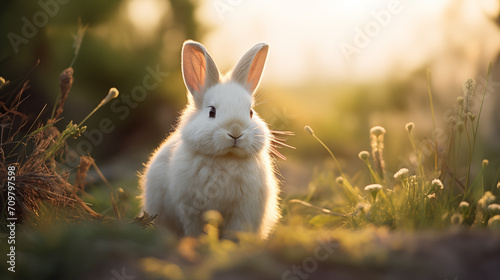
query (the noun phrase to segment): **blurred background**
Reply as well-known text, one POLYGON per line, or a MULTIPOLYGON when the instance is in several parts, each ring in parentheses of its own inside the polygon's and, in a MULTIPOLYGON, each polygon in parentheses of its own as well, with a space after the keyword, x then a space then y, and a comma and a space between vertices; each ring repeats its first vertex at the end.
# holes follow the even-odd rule
POLYGON ((62 130, 69 121, 79 122, 105 97, 110 87, 117 87, 121 93, 119 98, 102 108, 87 121, 88 131, 80 138, 70 142, 70 148, 79 153, 90 153, 112 185, 137 187, 137 175, 152 152, 172 129, 186 101, 186 92, 180 72, 180 53, 183 40, 192 39, 202 42, 207 48, 223 73, 230 70, 244 53, 257 42, 267 42, 271 46, 259 92, 259 105, 256 109, 274 129, 294 132, 287 142, 298 149, 281 149, 288 160, 277 160, 286 193, 305 193, 314 172, 323 168, 335 168, 326 152, 302 128, 309 124, 337 156, 346 172, 354 176, 363 165, 356 155, 362 150, 369 150, 369 128, 379 124, 387 129, 385 152, 388 170, 396 172, 411 152, 404 125, 412 120, 416 125, 415 133, 421 140, 432 136, 432 122, 428 92, 427 71, 431 72, 431 86, 435 109, 438 141, 442 150, 448 146, 449 114, 457 109, 456 97, 463 96, 462 84, 468 78, 475 78, 477 86, 472 109, 477 114, 486 80, 488 64, 493 61, 492 74, 485 98, 475 164, 479 166, 482 159, 487 157, 496 167, 500 161, 500 116, 495 112, 500 103, 500 72, 498 58, 500 47, 500 1, 496 0, 314 0, 308 1, 286 0, 204 0, 130 0, 96 1, 54 0, 26 1, 2 0, 0 10, 0 75, 16 86, 27 76, 30 82, 29 96, 20 109, 34 119, 47 104, 41 120, 48 118, 59 92, 59 75, 74 59, 74 37, 77 32, 79 19, 87 27, 78 56, 73 65, 75 79, 58 127, 62 130), (102 119, 110 119, 112 129, 100 129, 102 119))

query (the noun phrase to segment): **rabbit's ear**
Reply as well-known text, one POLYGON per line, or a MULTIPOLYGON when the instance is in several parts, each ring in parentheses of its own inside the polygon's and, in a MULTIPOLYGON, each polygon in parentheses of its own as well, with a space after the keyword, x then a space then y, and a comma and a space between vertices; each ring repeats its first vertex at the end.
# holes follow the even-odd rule
POLYGON ((270 46, 264 43, 259 43, 249 50, 240 60, 235 67, 230 78, 234 81, 242 85, 252 93, 253 93, 259 84, 264 67, 269 47, 270 46))
POLYGON ((206 90, 219 82, 219 72, 215 63, 203 45, 197 42, 190 40, 184 42, 182 52, 182 71, 184 82, 189 91, 193 95, 196 105, 201 104, 203 100, 203 95, 206 90))

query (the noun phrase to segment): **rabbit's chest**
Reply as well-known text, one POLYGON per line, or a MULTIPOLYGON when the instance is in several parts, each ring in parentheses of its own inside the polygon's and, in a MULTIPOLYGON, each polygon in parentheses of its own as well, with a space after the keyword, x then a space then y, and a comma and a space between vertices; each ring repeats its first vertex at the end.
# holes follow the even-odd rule
POLYGON ((178 185, 184 191, 184 196, 194 201, 203 202, 207 208, 212 208, 219 209, 236 204, 247 197, 251 197, 260 196, 264 187, 263 175, 257 165, 253 162, 235 159, 231 160, 217 161, 210 158, 203 158, 201 157, 191 161, 189 165, 184 165, 184 170, 177 170, 180 181, 173 184, 182 184, 182 187, 178 185))

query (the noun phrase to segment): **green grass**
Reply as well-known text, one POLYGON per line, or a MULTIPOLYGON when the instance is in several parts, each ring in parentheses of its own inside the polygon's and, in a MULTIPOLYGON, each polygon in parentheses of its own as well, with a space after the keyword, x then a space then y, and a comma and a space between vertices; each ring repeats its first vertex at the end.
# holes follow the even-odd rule
MULTIPOLYGON (((457 224, 469 228, 483 228, 488 226, 488 220, 498 214, 496 210, 499 201, 496 197, 500 192, 498 188, 498 167, 489 166, 489 160, 483 160, 480 171, 474 178, 470 180, 474 151, 481 113, 467 111, 466 101, 459 97, 457 114, 450 117, 450 134, 448 147, 439 147, 434 133, 428 140, 416 139, 413 132, 418 128, 413 122, 406 125, 406 133, 413 149, 413 160, 409 159, 408 165, 399 170, 385 170, 385 161, 383 156, 385 128, 375 127, 370 130, 371 154, 367 151, 360 152, 359 157, 366 165, 366 169, 360 171, 351 178, 345 175, 335 156, 313 131, 309 126, 304 129, 327 150, 338 167, 337 172, 339 177, 335 180, 331 174, 326 182, 322 178, 312 182, 312 192, 303 200, 310 205, 300 204, 319 212, 309 219, 309 223, 320 227, 329 226, 350 229, 363 229, 369 226, 382 226, 397 230, 445 229, 457 224), (464 152, 460 144, 465 141, 469 144, 465 154, 467 167, 460 166, 459 159, 464 152), (487 172, 496 174, 494 181, 488 181, 485 176, 487 172), (368 185, 376 184, 376 190, 368 191, 368 185), (438 153, 441 148, 448 148, 448 154, 438 153), (370 181, 358 179, 370 177, 370 181), (328 214, 329 210, 337 213, 328 214), (395 178, 394 174, 401 174, 395 178)), ((429 92, 430 106, 433 122, 433 131, 435 131, 434 110, 429 76, 429 92)), ((473 88, 464 92, 465 99, 474 92, 473 88)), ((298 210, 295 215, 304 215, 312 211, 302 213, 298 210)), ((405 134, 402 127, 399 133, 405 134)), ((291 202, 300 202, 296 198, 291 202)), ((469 79, 466 83, 473 81, 469 79)))

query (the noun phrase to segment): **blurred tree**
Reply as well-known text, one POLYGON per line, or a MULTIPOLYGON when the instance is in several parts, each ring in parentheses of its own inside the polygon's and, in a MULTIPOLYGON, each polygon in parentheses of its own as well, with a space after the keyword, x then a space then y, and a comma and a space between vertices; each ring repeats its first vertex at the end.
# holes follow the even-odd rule
MULTIPOLYGON (((196 39, 200 36, 195 16, 195 6, 193 1, 175 0, 122 0, 102 1, 94 0, 82 1, 60 0, 25 1, 3 0, 0 9, 0 75, 14 85, 22 82, 24 76, 40 61, 27 78, 30 82, 30 89, 26 92, 31 96, 23 104, 22 111, 34 118, 46 103, 45 118, 50 115, 53 104, 59 93, 59 74, 69 66, 74 57, 73 36, 77 33, 79 20, 87 27, 78 56, 73 66, 75 80, 62 115, 64 119, 57 124, 62 129, 71 119, 78 123, 97 105, 111 87, 117 87, 121 93, 114 107, 108 105, 99 110, 87 123, 89 130, 96 129, 103 118, 110 119, 115 129, 93 144, 91 154, 101 163, 131 152, 141 153, 140 159, 146 156, 171 128, 179 110, 185 103, 185 92, 180 74, 180 49, 185 39, 196 39), (159 21, 151 26, 138 26, 145 18, 152 17, 147 7, 158 14, 159 21), (139 95, 138 101, 133 99, 133 93, 139 95)), ((79 141, 88 141, 92 135, 85 135, 71 144, 75 150, 79 141)), ((142 162, 133 162, 135 169, 142 162)), ((130 174, 135 174, 135 170, 130 170, 130 174)), ((132 158, 137 156, 128 154, 132 158)))

